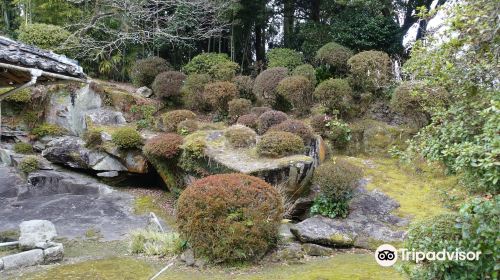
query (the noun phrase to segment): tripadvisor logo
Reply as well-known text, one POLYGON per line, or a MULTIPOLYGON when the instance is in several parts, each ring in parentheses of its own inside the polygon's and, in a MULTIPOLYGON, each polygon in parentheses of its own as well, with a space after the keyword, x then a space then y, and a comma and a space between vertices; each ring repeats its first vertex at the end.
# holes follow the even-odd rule
POLYGON ((474 252, 471 251, 467 252, 458 250, 452 251, 442 250, 437 252, 431 251, 426 252, 404 249, 397 249, 393 246, 389 244, 384 244, 379 246, 375 252, 374 256, 377 263, 382 266, 387 267, 394 265, 399 258, 404 261, 411 261, 417 263, 424 261, 446 261, 444 260, 453 261, 477 261, 482 252, 478 251, 474 252))

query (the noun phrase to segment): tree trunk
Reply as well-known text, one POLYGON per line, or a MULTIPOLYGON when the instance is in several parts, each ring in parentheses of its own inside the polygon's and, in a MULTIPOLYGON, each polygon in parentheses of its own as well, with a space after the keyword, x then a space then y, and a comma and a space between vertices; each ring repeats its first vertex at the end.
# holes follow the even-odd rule
POLYGON ((284 30, 284 46, 288 48, 291 47, 292 43, 294 25, 295 1, 293 0, 284 0, 284 24, 283 22, 284 30))
POLYGON ((311 0, 311 14, 310 16, 312 21, 319 23, 320 21, 320 8, 321 0, 311 0))

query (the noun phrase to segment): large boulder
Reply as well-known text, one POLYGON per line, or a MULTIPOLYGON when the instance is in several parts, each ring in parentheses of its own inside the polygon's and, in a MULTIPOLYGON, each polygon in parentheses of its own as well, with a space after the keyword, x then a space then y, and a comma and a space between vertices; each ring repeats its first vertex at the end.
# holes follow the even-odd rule
POLYGON ((19 227, 20 229, 19 245, 21 248, 28 249, 39 248, 44 246, 43 244, 49 243, 57 236, 57 232, 55 227, 53 223, 49 221, 45 220, 31 220, 22 222, 19 227))
POLYGON ((15 254, 3 257, 2 259, 3 263, 3 269, 6 270, 17 269, 23 267, 33 266, 35 265, 42 264, 44 260, 43 249, 34 249, 31 250, 15 254))
POLYGON ((90 110, 86 112, 87 123, 89 121, 92 125, 105 126, 115 126, 122 125, 126 124, 126 120, 121 112, 116 111, 106 108, 100 108, 96 109, 90 110))
POLYGON ((391 214, 392 211, 399 207, 398 203, 384 194, 376 190, 372 191, 368 191, 362 186, 356 189, 354 196, 350 203, 350 213, 345 219, 339 218, 332 219, 324 217, 318 215, 307 219, 295 225, 291 230, 300 241, 304 242, 336 247, 348 247, 353 246, 371 249, 376 248, 379 244, 387 243, 402 242, 406 232, 397 228, 406 225, 409 221, 391 214))
POLYGON ((120 161, 104 152, 87 149, 83 140, 77 137, 71 136, 67 136, 63 137, 57 138, 48 143, 46 149, 41 153, 45 158, 51 162, 65 165, 72 168, 83 169, 90 169, 98 171, 126 171, 127 169, 120 161))

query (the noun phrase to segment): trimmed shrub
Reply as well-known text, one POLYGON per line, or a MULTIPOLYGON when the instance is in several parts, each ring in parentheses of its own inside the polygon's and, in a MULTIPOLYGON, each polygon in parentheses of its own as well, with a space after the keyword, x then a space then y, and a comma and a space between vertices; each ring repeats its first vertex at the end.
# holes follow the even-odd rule
POLYGON ((258 117, 262 115, 264 113, 272 110, 272 108, 268 107, 260 106, 262 107, 255 107, 251 108, 250 112, 251 114, 255 114, 258 117))
POLYGON ((180 72, 174 71, 166 71, 168 72, 163 72, 157 75, 152 85, 152 89, 154 93, 157 97, 165 99, 171 101, 177 101, 181 94, 181 88, 186 78, 186 75, 180 72))
POLYGON ((238 70, 239 66, 235 63, 229 60, 229 58, 226 54, 216 53, 203 53, 196 56, 189 62, 183 67, 183 71, 189 75, 192 74, 207 74, 213 79, 217 81, 229 81, 233 79, 237 70, 238 70))
POLYGON ((158 57, 154 56, 143 59, 137 60, 131 69, 130 74, 132 81, 135 86, 140 87, 144 86, 151 87, 151 85, 154 81, 157 75, 163 72, 171 71, 171 66, 165 59, 158 57))
POLYGON ((252 104, 250 100, 241 98, 231 100, 228 104, 228 113, 229 117, 238 118, 238 117, 249 113, 252 107, 252 104))
POLYGON ((238 95, 238 91, 236 85, 230 82, 226 82, 222 81, 223 82, 217 82, 211 83, 206 85, 204 91, 204 97, 207 103, 213 108, 219 112, 228 112, 228 105, 229 101, 237 97, 238 95))
POLYGON ((260 73, 255 80, 253 90, 253 92, 257 99, 258 100, 269 106, 274 106, 276 102, 277 96, 276 89, 280 81, 287 77, 288 73, 287 68, 281 67, 277 67, 273 68, 270 68, 260 73))
POLYGON ((349 202, 352 196, 353 191, 357 183, 362 178, 362 170, 358 167, 342 159, 336 159, 333 161, 327 162, 319 166, 315 171, 313 179, 313 183, 319 186, 320 192, 316 198, 311 209, 311 215, 319 214, 330 218, 341 217, 345 218, 348 214, 349 208, 349 202))
POLYGON ((325 136, 326 134, 327 128, 327 124, 332 118, 327 115, 323 114, 318 114, 320 115, 314 115, 311 119, 311 123, 310 121, 311 126, 315 132, 321 134, 319 135, 325 136))
POLYGON ((306 77, 311 83, 313 87, 314 86, 317 84, 316 72, 313 66, 309 64, 304 64, 297 67, 292 71, 292 75, 295 76, 302 76, 306 77))
POLYGON ((182 237, 191 245, 196 257, 205 257, 214 262, 228 262, 257 259, 261 257, 276 244, 280 222, 282 218, 283 209, 280 196, 274 188, 259 178, 243 174, 221 174, 207 177, 194 182, 182 192, 178 202, 177 220, 182 237))
POLYGON ((129 127, 123 127, 116 129, 112 134, 112 142, 117 146, 120 148, 124 149, 128 149, 139 148, 142 146, 143 142, 141 135, 137 132, 135 128, 129 127))
POLYGON ((17 142, 19 143, 15 143, 13 148, 14 150, 14 152, 21 154, 31 154, 34 152, 33 147, 31 144, 22 142, 17 142))
POLYGON ((411 118, 417 127, 422 127, 428 124, 432 113, 435 108, 444 108, 449 102, 449 93, 443 88, 439 88, 427 86, 421 82, 411 81, 400 83, 400 85, 394 91, 391 101, 391 107, 393 110, 411 118))
POLYGON ((388 87, 392 79, 392 63, 390 58, 387 53, 379 51, 364 51, 352 56, 348 61, 349 68, 351 73, 350 80, 352 85, 357 89, 361 91, 367 91, 374 92, 388 87))
POLYGON ((192 74, 188 75, 181 89, 182 98, 185 106, 193 110, 200 109, 204 110, 208 106, 205 102, 203 95, 204 90, 205 86, 212 81, 211 77, 207 74, 192 74))
POLYGON ((51 50, 56 50, 60 48, 66 41, 71 35, 71 33, 65 29, 60 26, 52 25, 50 24, 37 23, 33 24, 22 24, 18 31, 18 40, 22 42, 27 44, 36 46, 42 49, 51 50))
POLYGON ((301 121, 289 119, 281 123, 271 127, 268 131, 284 131, 292 133, 299 136, 303 140, 305 145, 308 145, 314 137, 312 129, 307 125, 301 121))
POLYGON ((351 139, 352 135, 351 133, 352 131, 349 125, 341 120, 337 119, 330 119, 326 124, 327 129, 325 133, 325 137, 332 141, 335 146, 339 148, 344 148, 348 144, 351 139))
POLYGON ((174 157, 178 155, 180 151, 180 147, 183 143, 183 138, 177 134, 171 133, 166 133, 168 134, 163 134, 156 136, 152 138, 147 141, 143 148, 143 153, 149 158, 154 158, 169 159, 174 157))
POLYGON ((163 233, 155 231, 147 230, 140 230, 132 232, 131 237, 130 248, 130 252, 134 254, 143 254, 147 256, 158 256, 162 257, 169 256, 173 256, 178 254, 182 252, 184 242, 180 238, 179 233, 171 232, 163 233))
POLYGON ((192 133, 198 130, 199 128, 198 122, 196 120, 190 119, 186 119, 188 120, 181 121, 177 126, 177 133, 181 135, 187 135, 192 133))
POLYGON ((348 68, 347 65, 348 60, 355 54, 348 48, 334 42, 332 42, 325 45, 318 50, 316 54, 315 59, 320 65, 326 65, 332 73, 337 74, 341 74, 346 72, 348 68))
POLYGON ((304 59, 302 53, 296 51, 291 49, 283 48, 274 48, 269 51, 266 56, 268 63, 268 68, 277 67, 284 67, 291 71, 298 66, 302 64, 304 59))
POLYGON ((257 119, 258 119, 257 115, 253 114, 247 114, 239 117, 237 121, 237 124, 240 124, 248 127, 253 129, 257 129, 257 119))
POLYGON ((234 82, 236 85, 239 92, 240 99, 241 98, 251 100, 252 102, 256 99, 254 94, 253 93, 254 79, 250 76, 241 76, 241 75, 235 77, 234 82))
POLYGON ((248 147, 256 143, 256 137, 257 135, 255 131, 248 127, 241 125, 235 125, 230 127, 226 130, 224 135, 232 147, 239 148, 244 147, 248 147))
POLYGON ((179 123, 185 120, 191 119, 195 119, 196 118, 196 114, 191 111, 187 110, 174 110, 168 112, 161 115, 161 119, 163 124, 163 129, 168 132, 175 132, 179 123))
POLYGON ((293 107, 303 114, 307 112, 310 108, 313 100, 313 93, 314 89, 312 85, 306 77, 302 76, 292 76, 284 79, 279 83, 276 90, 278 94, 285 98, 287 101, 291 103, 293 107))
POLYGON ((61 136, 65 131, 64 129, 56 125, 47 123, 43 123, 34 128, 31 132, 34 135, 39 138, 41 138, 47 136, 61 136))
POLYGON ((40 162, 38 158, 35 156, 26 156, 28 157, 24 157, 19 164, 18 168, 24 173, 27 174, 29 174, 38 170, 39 170, 40 166, 40 162))
POLYGON ((261 115, 260 116, 257 121, 257 126, 259 134, 264 134, 269 128, 282 122, 288 119, 288 115, 280 111, 271 110, 266 112, 261 115))
POLYGON ((313 179, 313 183, 319 186, 321 194, 329 198, 341 198, 351 194, 358 182, 362 177, 362 169, 342 159, 336 159, 325 163, 316 168, 313 179))
POLYGON ((459 240, 461 236, 460 229, 456 228, 455 226, 457 222, 458 215, 454 214, 441 214, 425 220, 413 223, 409 229, 407 238, 405 243, 405 247, 411 250, 422 251, 422 250, 429 251, 433 251, 437 252, 447 248, 444 242, 428 243, 428 240, 444 241, 445 240, 455 242, 459 240))
POLYGON ((326 107, 331 112, 335 114, 339 114, 342 116, 346 116, 350 115, 353 104, 352 105, 353 100, 352 96, 353 92, 347 80, 343 79, 331 79, 324 81, 318 85, 314 93, 314 96, 317 102, 326 107))
POLYGON ((257 144, 257 152, 260 156, 277 158, 291 155, 296 154, 301 154, 305 152, 305 147, 302 139, 298 136, 292 133, 283 131, 270 131, 264 134, 260 140, 257 144))
MULTIPOLYGON (((4 100, 9 102, 22 103, 22 104, 29 103, 31 100, 31 89, 27 88, 29 89, 24 89, 17 92, 5 98, 4 100)), ((6 88, 5 92, 11 90, 11 88, 7 89, 6 88)), ((0 96, 4 93, 3 89, 0 94, 0 96)))

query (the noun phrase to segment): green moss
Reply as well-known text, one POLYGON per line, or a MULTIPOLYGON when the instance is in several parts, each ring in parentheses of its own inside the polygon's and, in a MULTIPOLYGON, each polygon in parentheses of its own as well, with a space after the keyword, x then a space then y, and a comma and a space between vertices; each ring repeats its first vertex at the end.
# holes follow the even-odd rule
POLYGON ((34 128, 31 132, 31 133, 39 138, 41 138, 47 136, 58 136, 62 135, 65 131, 64 129, 56 125, 47 123, 43 123, 34 128))
POLYGON ((134 205, 134 213, 138 215, 143 215, 148 214, 151 212, 155 213, 158 217, 162 219, 171 227, 176 228, 175 221, 175 217, 168 215, 159 205, 166 202, 168 200, 173 200, 171 193, 166 193, 166 192, 161 195, 153 197, 149 195, 142 195, 135 198, 134 205))
POLYGON ((142 139, 141 135, 137 132, 135 128, 129 127, 123 127, 116 130, 112 133, 112 142, 119 147, 123 149, 127 149, 140 148, 142 145, 142 139))
POLYGON ((396 159, 382 158, 371 158, 367 159, 347 157, 346 159, 364 168, 365 177, 371 178, 366 188, 370 190, 377 189, 383 192, 399 202, 401 206, 396 213, 402 216, 411 216, 417 220, 443 213, 448 211, 445 207, 444 202, 441 198, 440 191, 450 190, 455 188, 458 184, 458 178, 450 176, 445 176, 441 170, 434 166, 421 170, 417 173, 400 166, 396 159))
POLYGON ((85 237, 88 239, 97 240, 103 237, 99 230, 96 229, 92 227, 88 229, 87 230, 85 233, 85 237))
MULTIPOLYGON (((20 103, 24 104, 25 103, 29 103, 31 100, 31 89, 27 88, 17 92, 5 98, 5 101, 15 102, 16 103, 20 103)), ((8 89, 4 89, 0 90, 0 96, 4 93, 13 89, 14 88, 6 88, 8 89)))
POLYGON ((21 142, 14 144, 14 150, 16 153, 25 154, 32 154, 33 152, 33 147, 31 144, 22 142, 21 142))
POLYGON ((125 280, 148 279, 153 276, 155 272, 150 265, 142 261, 129 258, 111 258, 107 259, 86 261, 74 264, 55 267, 46 272, 39 275, 25 278, 23 279, 36 280, 55 280, 78 279, 91 279, 110 280, 121 279, 125 280))

